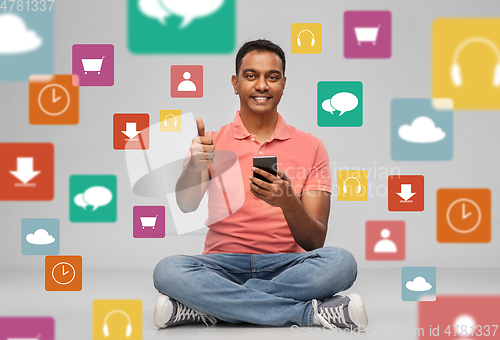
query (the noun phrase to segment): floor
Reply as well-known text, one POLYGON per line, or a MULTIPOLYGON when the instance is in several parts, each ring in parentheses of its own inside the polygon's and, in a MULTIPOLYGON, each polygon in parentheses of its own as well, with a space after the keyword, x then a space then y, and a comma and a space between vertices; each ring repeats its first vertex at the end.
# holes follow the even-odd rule
MULTIPOLYGON (((83 288, 82 292, 45 292, 43 271, 39 269, 0 269, 0 316, 53 316, 56 321, 56 339, 87 340, 92 339, 92 302, 96 299, 140 299, 143 303, 143 339, 262 339, 319 338, 332 338, 332 332, 318 327, 301 328, 295 327, 262 327, 245 324, 234 325, 220 324, 207 328, 204 324, 175 327, 158 331, 152 321, 153 308, 158 295, 152 286, 151 271, 141 270, 85 270, 83 288)), ((363 298, 366 306, 370 324, 367 332, 336 333, 335 338, 352 338, 390 340, 416 339, 415 332, 417 325, 417 302, 405 302, 401 300, 401 269, 361 269, 356 284, 347 292, 358 292, 363 298)), ((437 269, 437 295, 500 295, 500 269, 437 269)))

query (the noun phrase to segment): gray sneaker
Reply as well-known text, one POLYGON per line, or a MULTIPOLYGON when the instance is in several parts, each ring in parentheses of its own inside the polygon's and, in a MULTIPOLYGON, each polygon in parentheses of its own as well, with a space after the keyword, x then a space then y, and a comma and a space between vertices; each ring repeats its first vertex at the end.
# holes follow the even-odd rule
POLYGON ((164 328, 178 325, 199 323, 203 322, 207 326, 216 324, 217 320, 214 316, 196 311, 165 295, 161 294, 157 300, 154 312, 154 323, 159 328, 164 328))
POLYGON ((368 324, 368 321, 363 301, 359 294, 354 293, 346 296, 338 295, 325 299, 318 307, 317 300, 312 300, 312 304, 314 312, 314 317, 325 327, 329 329, 342 328, 349 328, 352 330, 356 330, 365 331, 368 324))

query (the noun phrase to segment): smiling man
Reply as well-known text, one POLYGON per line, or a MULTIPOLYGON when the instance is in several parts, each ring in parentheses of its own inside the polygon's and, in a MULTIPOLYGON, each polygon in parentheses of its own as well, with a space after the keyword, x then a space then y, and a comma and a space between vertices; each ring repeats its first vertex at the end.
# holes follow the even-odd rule
POLYGON ((208 325, 223 321, 231 323, 245 322, 261 325, 283 326, 287 325, 336 327, 364 330, 368 323, 363 302, 359 294, 334 295, 351 287, 357 277, 357 264, 352 254, 342 248, 324 247, 330 210, 331 182, 328 153, 321 140, 286 123, 277 109, 285 88, 285 55, 280 47, 267 40, 257 40, 245 43, 238 52, 236 58, 236 73, 231 80, 235 93, 240 99, 240 107, 232 123, 215 132, 206 132, 202 118, 197 118, 198 136, 194 138, 176 189, 177 204, 184 213, 196 210, 207 190, 211 199, 209 182, 216 149, 229 150, 237 155, 245 185, 245 201, 241 208, 224 219, 209 225, 203 254, 194 256, 187 255, 171 256, 160 261, 155 269, 153 278, 156 289, 161 293, 155 306, 154 323, 160 328, 189 323, 203 322, 208 325), (278 162, 277 176, 252 167, 253 156, 276 155, 278 162), (253 171, 268 179, 270 183, 254 178, 253 171))

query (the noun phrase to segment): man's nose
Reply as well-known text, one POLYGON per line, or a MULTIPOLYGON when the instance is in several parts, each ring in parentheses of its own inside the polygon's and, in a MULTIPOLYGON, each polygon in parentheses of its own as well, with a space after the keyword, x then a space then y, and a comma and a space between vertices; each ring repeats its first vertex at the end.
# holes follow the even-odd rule
POLYGON ((259 91, 266 91, 269 89, 265 76, 262 76, 258 78, 257 83, 256 81, 255 89, 259 91))

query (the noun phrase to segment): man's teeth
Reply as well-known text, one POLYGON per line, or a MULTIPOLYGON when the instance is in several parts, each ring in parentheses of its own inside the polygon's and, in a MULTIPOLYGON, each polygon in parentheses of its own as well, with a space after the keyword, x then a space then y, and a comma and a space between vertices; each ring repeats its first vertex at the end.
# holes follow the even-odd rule
POLYGON ((264 100, 268 99, 268 97, 253 97, 257 100, 264 100))

